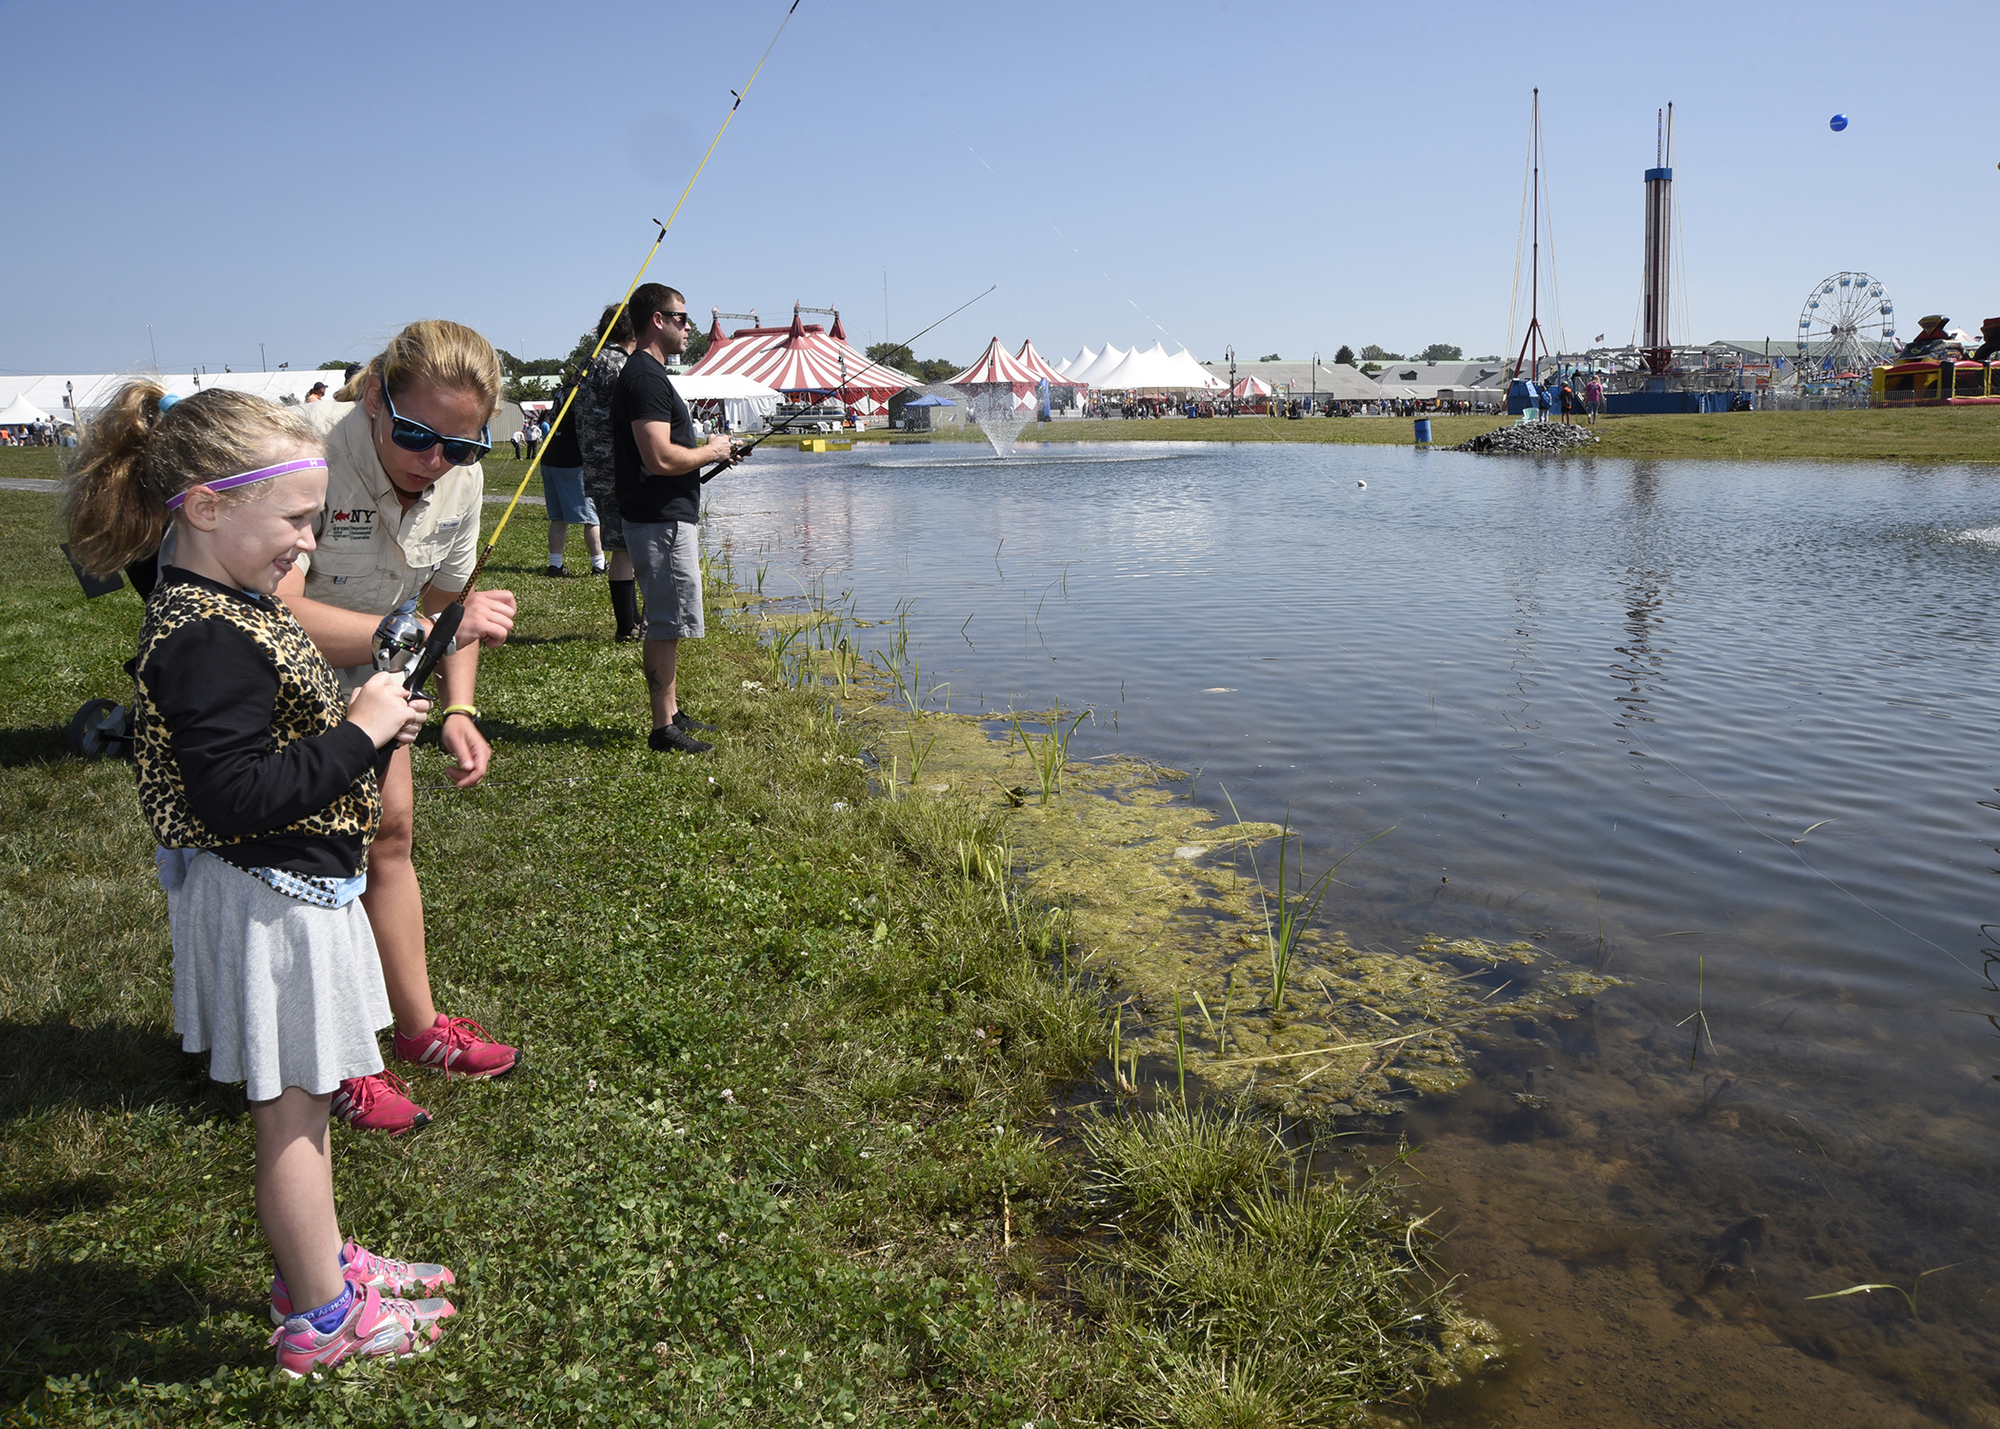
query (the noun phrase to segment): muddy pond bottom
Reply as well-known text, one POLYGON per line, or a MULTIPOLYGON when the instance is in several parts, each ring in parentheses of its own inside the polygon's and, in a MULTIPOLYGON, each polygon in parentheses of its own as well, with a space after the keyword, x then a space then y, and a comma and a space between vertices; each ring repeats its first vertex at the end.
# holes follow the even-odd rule
MULTIPOLYGON (((1455 1091, 1395 1081, 1340 1127, 1386 1143, 1407 1134, 1467 1309, 1501 1324, 1517 1347, 1504 1373, 1407 1417, 1433 1424, 2000 1424, 2000 1226, 1993 1201, 2000 1000, 1993 978, 2000 675, 2000 469, 1985 467, 1503 459, 1389 448, 1027 444, 1005 461, 956 445, 759 456, 709 489, 705 546, 742 585, 854 612, 935 708, 992 719, 1059 706, 1077 717, 1071 759, 1131 756, 1187 772, 1170 794, 1229 821, 1286 822, 1303 834, 1309 877, 1347 853, 1317 924, 1359 954, 1401 959, 1460 942, 1527 949, 1581 994, 1469 1029, 1455 1091)), ((1515 999, 1502 967, 1479 987, 1515 999)))

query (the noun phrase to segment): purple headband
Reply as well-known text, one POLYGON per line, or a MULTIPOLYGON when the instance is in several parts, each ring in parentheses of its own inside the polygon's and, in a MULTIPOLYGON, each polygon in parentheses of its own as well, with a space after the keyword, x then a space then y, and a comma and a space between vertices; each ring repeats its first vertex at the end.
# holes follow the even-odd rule
MULTIPOLYGON (((217 493, 254 482, 270 479, 297 471, 327 467, 327 462, 320 458, 298 460, 237 474, 213 481, 196 483, 217 493)), ((184 491, 170 498, 166 503, 169 510, 180 510, 188 493, 184 491)))

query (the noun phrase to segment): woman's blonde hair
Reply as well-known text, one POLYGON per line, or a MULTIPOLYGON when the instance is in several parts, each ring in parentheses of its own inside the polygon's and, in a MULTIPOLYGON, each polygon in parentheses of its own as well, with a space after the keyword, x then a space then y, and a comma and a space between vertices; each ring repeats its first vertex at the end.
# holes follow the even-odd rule
MULTIPOLYGON (((207 389, 160 408, 167 393, 157 382, 137 381, 123 387, 87 425, 68 475, 61 517, 74 557, 89 572, 105 576, 156 550, 170 516, 167 500, 193 487, 260 467, 279 449, 321 446, 317 433, 303 415, 257 397, 225 389, 207 389)), ((268 493, 268 483, 257 482, 225 495, 230 502, 255 500, 268 493)))
POLYGON ((390 341, 389 346, 334 395, 336 402, 360 401, 368 376, 373 375, 393 394, 421 384, 477 394, 484 399, 490 415, 498 410, 502 385, 502 370, 491 343, 473 329, 449 320, 431 319, 410 323, 390 341))

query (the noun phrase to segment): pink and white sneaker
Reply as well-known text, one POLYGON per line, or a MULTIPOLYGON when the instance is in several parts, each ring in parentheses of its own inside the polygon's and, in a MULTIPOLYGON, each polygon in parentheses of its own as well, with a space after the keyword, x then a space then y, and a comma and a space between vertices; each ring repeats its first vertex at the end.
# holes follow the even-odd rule
MULTIPOLYGON (((448 1300, 429 1298, 456 1282, 452 1270, 439 1264, 405 1262, 375 1255, 350 1238, 341 1250, 345 1280, 359 1289, 373 1288, 392 1298, 405 1298, 420 1309, 442 1305, 442 1313, 430 1313, 424 1318, 435 1319, 454 1313, 448 1300)), ((286 1283, 281 1276, 273 1274, 270 1313, 272 1324, 281 1328, 294 1310, 286 1283)))
POLYGON ((359 1130, 383 1131, 393 1136, 429 1125, 431 1115, 408 1096, 408 1087, 394 1074, 385 1070, 368 1076, 343 1080, 332 1096, 331 1111, 334 1116, 359 1130))
POLYGON ((403 1358, 428 1352, 441 1335, 440 1321, 456 1312, 447 1301, 434 1302, 442 1309, 426 1312, 425 1303, 385 1297, 372 1285, 363 1292, 357 1287, 354 1306, 343 1323, 331 1333, 320 1333, 305 1317, 289 1317, 274 1333, 268 1343, 276 1349, 277 1368, 300 1379, 351 1357, 403 1358))
POLYGON ((411 1038, 396 1032, 393 1039, 395 1054, 399 1059, 455 1075, 490 1077, 509 1073, 520 1062, 517 1048, 492 1041, 477 1021, 462 1017, 448 1017, 440 1013, 433 1027, 411 1038))

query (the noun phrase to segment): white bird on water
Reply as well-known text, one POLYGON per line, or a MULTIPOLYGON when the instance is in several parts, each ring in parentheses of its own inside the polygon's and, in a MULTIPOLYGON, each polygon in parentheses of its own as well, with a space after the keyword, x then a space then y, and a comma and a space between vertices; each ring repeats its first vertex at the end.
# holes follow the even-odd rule
POLYGON ((1365 480, 1357 480, 1357 487, 1362 488, 1366 488, 1367 484, 1365 480))

